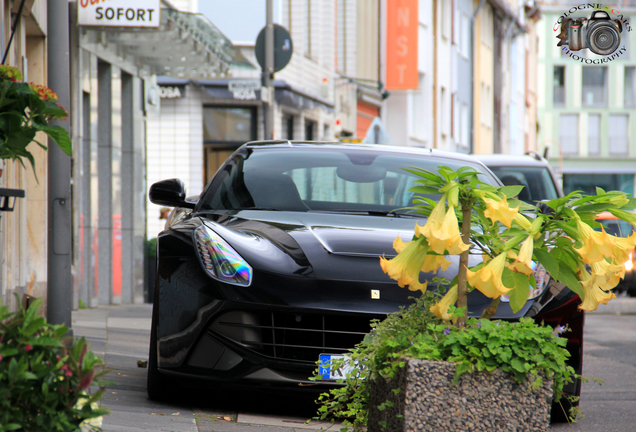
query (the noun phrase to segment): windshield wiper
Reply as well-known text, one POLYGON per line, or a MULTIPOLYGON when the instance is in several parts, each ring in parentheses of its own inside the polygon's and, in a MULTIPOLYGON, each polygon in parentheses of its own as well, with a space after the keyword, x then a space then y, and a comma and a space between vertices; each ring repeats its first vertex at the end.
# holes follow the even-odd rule
POLYGON ((414 217, 414 215, 401 213, 397 213, 392 211, 386 210, 372 209, 368 210, 348 209, 334 209, 330 210, 311 210, 312 212, 329 213, 336 213, 358 215, 383 216, 389 216, 397 218, 405 217, 410 218, 414 217))

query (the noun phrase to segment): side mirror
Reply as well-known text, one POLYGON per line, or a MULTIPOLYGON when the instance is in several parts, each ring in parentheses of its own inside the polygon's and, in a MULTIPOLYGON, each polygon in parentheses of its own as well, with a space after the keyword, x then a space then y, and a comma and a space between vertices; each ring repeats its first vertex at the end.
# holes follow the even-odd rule
POLYGON ((157 182, 152 185, 149 190, 149 198, 152 203, 159 205, 174 207, 178 207, 194 209, 196 203, 186 201, 186 192, 183 182, 179 179, 170 179, 157 182))

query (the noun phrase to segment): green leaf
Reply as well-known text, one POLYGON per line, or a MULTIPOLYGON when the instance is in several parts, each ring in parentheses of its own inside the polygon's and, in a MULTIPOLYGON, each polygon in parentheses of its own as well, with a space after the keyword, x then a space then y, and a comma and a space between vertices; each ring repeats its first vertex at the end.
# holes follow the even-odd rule
POLYGON ((583 288, 580 282, 577 277, 571 269, 565 264, 559 261, 559 272, 558 277, 555 277, 556 280, 564 284, 574 292, 578 294, 582 297, 584 293, 583 288))
POLYGON ((508 288, 514 288, 515 286, 514 272, 509 269, 505 267, 502 274, 502 284, 508 288))
POLYGON ((591 204, 580 206, 573 209, 578 213, 587 212, 592 212, 597 213, 616 207, 613 203, 594 203, 591 204))
POLYGON ((560 267, 556 261, 551 257, 549 253, 539 248, 534 248, 534 254, 542 265, 543 265, 546 270, 553 278, 558 280, 559 273, 560 267))
POLYGON ((499 188, 499 192, 503 193, 506 197, 507 198, 512 198, 518 196, 520 192, 524 189, 524 186, 516 185, 512 185, 510 186, 504 186, 499 188))
POLYGON ((631 210, 636 209, 636 198, 630 198, 628 203, 622 206, 621 209, 626 210, 631 210))
POLYGON ((513 358, 510 363, 510 364, 515 371, 521 372, 525 374, 526 370, 525 366, 525 362, 519 358, 513 358))
POLYGON ((52 140, 56 142, 61 149, 69 156, 71 156, 72 146, 70 138, 68 133, 65 129, 60 126, 48 126, 44 127, 40 127, 39 129, 45 132, 52 140))
POLYGON ((514 272, 515 288, 509 293, 510 299, 510 305, 514 313, 517 313, 525 304, 528 299, 529 294, 530 290, 530 286, 528 276, 518 272, 514 272))
POLYGON ((629 222, 633 224, 636 223, 636 214, 631 212, 629 212, 619 209, 610 209, 609 212, 618 218, 629 222))
POLYGON ((409 189, 410 192, 418 193, 423 194, 440 194, 438 188, 427 186, 414 186, 409 189))

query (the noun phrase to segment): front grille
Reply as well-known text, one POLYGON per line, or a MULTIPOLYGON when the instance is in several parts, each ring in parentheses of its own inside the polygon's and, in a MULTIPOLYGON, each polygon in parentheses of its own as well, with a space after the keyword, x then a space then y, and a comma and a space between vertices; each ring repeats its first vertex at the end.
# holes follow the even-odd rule
POLYGON ((311 314, 305 313, 233 311, 224 314, 214 321, 209 330, 227 337, 240 344, 260 354, 279 359, 316 362, 321 353, 339 354, 344 353, 359 343, 370 330, 370 321, 375 318, 380 319, 384 317, 361 314, 311 314))

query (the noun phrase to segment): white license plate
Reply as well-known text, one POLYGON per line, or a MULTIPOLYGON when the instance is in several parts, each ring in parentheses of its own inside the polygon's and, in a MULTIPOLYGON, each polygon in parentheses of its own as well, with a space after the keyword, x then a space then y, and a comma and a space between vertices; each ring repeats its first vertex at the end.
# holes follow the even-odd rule
POLYGON ((355 363, 350 362, 350 358, 344 355, 328 354, 320 354, 319 359, 319 372, 323 380, 335 380, 347 378, 355 368, 355 363), (340 360, 344 359, 344 363, 337 370, 332 370, 332 360, 340 360))

